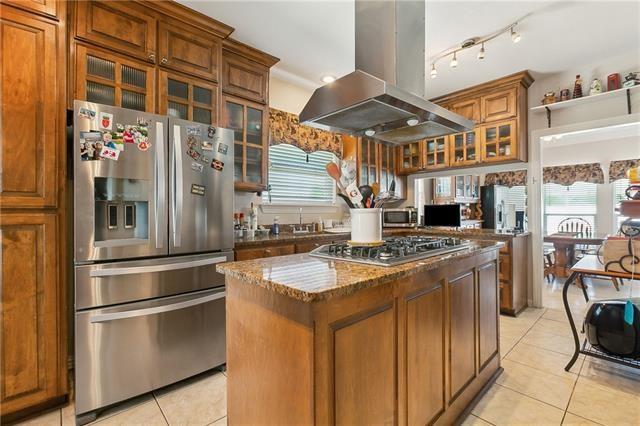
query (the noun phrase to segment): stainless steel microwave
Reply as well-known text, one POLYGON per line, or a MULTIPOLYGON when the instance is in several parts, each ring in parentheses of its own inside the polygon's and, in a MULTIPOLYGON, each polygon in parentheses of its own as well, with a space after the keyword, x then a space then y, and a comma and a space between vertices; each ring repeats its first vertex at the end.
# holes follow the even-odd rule
POLYGON ((406 207, 408 208, 388 209, 383 209, 383 227, 414 227, 418 225, 418 213, 416 208, 412 207, 406 207))

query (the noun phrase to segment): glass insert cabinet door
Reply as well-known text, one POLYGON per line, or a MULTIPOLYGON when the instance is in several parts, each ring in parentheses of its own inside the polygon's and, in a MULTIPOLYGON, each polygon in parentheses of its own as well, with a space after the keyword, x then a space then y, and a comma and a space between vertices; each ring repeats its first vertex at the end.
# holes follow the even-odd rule
POLYGON ((425 169, 436 169, 446 167, 449 165, 448 141, 446 136, 442 136, 434 139, 427 139, 425 142, 425 169))
POLYGON ((143 62, 133 60, 97 49, 78 44, 76 48, 77 52, 77 61, 75 91, 74 98, 101 104, 148 112, 155 112, 155 68, 143 62))
POLYGON ((482 153, 483 161, 501 161, 503 160, 517 158, 516 120, 510 120, 488 125, 482 126, 482 153))
POLYGON ((479 130, 468 132, 455 134, 450 136, 450 164, 453 166, 473 164, 479 162, 480 158, 479 141, 479 130))
POLYGON ((358 181, 360 185, 370 185, 378 181, 378 170, 379 144, 373 140, 362 136, 359 143, 359 151, 358 159, 360 160, 359 177, 358 181))
POLYGON ((207 124, 217 125, 218 121, 217 113, 218 93, 218 87, 214 84, 209 83, 198 79, 193 79, 182 75, 160 71, 160 114, 164 114, 186 120, 207 124))
POLYGON ((423 167, 422 156, 423 156, 422 149, 423 145, 423 141, 415 142, 403 145, 399 147, 400 163, 400 167, 401 171, 408 172, 418 170, 423 167))
POLYGON ((266 109, 263 105, 238 98, 224 95, 223 100, 223 107, 222 126, 232 130, 234 135, 234 181, 236 190, 253 191, 261 191, 267 188, 267 171, 266 167, 267 157, 268 126, 266 109))

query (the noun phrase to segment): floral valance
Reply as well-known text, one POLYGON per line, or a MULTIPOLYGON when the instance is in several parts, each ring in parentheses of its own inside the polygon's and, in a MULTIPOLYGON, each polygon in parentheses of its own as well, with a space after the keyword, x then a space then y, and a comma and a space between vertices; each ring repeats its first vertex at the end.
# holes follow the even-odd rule
POLYGON ((493 173, 489 173, 485 175, 484 185, 501 185, 509 187, 520 186, 526 186, 527 182, 527 170, 517 170, 515 171, 510 171, 493 173))
POLYGON ((625 179, 627 170, 636 167, 640 167, 640 159, 633 159, 629 160, 619 160, 611 161, 609 165, 609 181, 613 182, 620 179, 625 179))
POLYGON ((270 134, 270 145, 283 144, 289 144, 295 146, 308 153, 319 151, 326 151, 334 153, 339 158, 341 158, 341 148, 342 144, 341 135, 318 129, 309 126, 301 125, 297 115, 276 109, 270 108, 269 114, 270 134))
POLYGON ((600 184, 604 184, 604 174, 600 164, 598 163, 591 163, 587 164, 583 164, 547 167, 543 168, 543 183, 554 183, 565 186, 569 186, 576 182, 583 182, 600 184))

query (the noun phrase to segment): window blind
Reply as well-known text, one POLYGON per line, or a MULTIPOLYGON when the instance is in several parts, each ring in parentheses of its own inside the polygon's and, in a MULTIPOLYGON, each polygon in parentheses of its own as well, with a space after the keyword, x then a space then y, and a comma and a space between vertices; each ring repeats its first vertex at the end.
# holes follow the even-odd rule
MULTIPOLYGON (((278 144, 269 147, 269 158, 268 181, 270 186, 271 204, 335 204, 335 183, 328 175, 325 168, 327 163, 331 161, 337 161, 333 153, 322 151, 318 151, 308 154, 296 147, 286 144, 278 144)), ((262 196, 264 204, 269 203, 269 194, 265 191, 262 196)))
POLYGON ((595 216, 597 212, 597 184, 582 182, 577 182, 569 186, 564 186, 552 183, 544 184, 544 208, 545 230, 548 235, 558 231, 558 226, 563 219, 570 217, 579 217, 585 219, 591 226, 594 233, 597 232, 595 225, 595 216))
POLYGON ((623 221, 627 219, 627 217, 621 216, 616 210, 617 205, 620 201, 628 199, 625 194, 626 189, 629 185, 629 179, 619 179, 612 183, 613 189, 613 198, 614 220, 615 230, 613 231, 618 231, 623 221))

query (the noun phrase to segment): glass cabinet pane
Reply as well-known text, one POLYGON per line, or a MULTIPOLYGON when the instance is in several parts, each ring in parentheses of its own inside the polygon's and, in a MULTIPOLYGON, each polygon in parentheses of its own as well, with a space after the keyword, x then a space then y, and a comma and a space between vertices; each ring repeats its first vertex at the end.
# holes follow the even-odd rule
POLYGON ((234 140, 238 142, 243 142, 244 140, 243 134, 244 120, 244 110, 242 105, 230 102, 227 101, 225 111, 226 109, 226 127, 234 131, 234 140))
POLYGON ((146 95, 142 93, 135 92, 122 89, 121 94, 121 106, 124 108, 132 109, 141 111, 145 111, 146 101, 146 95))
POLYGON ((195 102, 207 105, 212 105, 212 91, 209 89, 196 86, 193 86, 193 102, 195 102))
POLYGON ((500 138, 509 137, 511 134, 511 126, 509 125, 503 125, 499 126, 499 136, 500 138))
POLYGON ((188 88, 188 84, 183 82, 171 79, 168 79, 168 95, 172 97, 182 98, 180 99, 188 100, 188 94, 189 90, 188 88))
POLYGON ((93 82, 91 81, 87 81, 86 90, 86 95, 87 101, 107 105, 115 105, 115 87, 93 82))
POLYGON ((262 183, 262 148, 255 147, 247 145, 246 148, 246 182, 255 183, 259 184, 262 183))
POLYGON ((87 55, 87 74, 90 75, 103 78, 108 80, 115 81, 115 62, 100 58, 89 55, 87 55))
POLYGON ((121 78, 122 84, 124 84, 137 87, 142 89, 146 89, 146 72, 123 64, 121 66, 121 78))
POLYGON ((488 142, 495 142, 496 138, 496 130, 498 130, 494 127, 490 127, 485 129, 485 140, 488 142))
POLYGON ((234 181, 242 181, 242 177, 243 169, 242 171, 243 157, 243 145, 240 143, 234 143, 234 181))
POLYGON ((194 105, 193 110, 193 116, 192 120, 196 122, 198 122, 206 124, 211 124, 211 110, 203 108, 195 107, 194 105))
POLYGON ((168 115, 182 119, 188 119, 188 105, 183 104, 171 101, 168 102, 168 107, 167 111, 168 115))
POLYGON ((247 117, 246 142, 257 145, 262 145, 262 111, 251 107, 247 107, 247 117))

